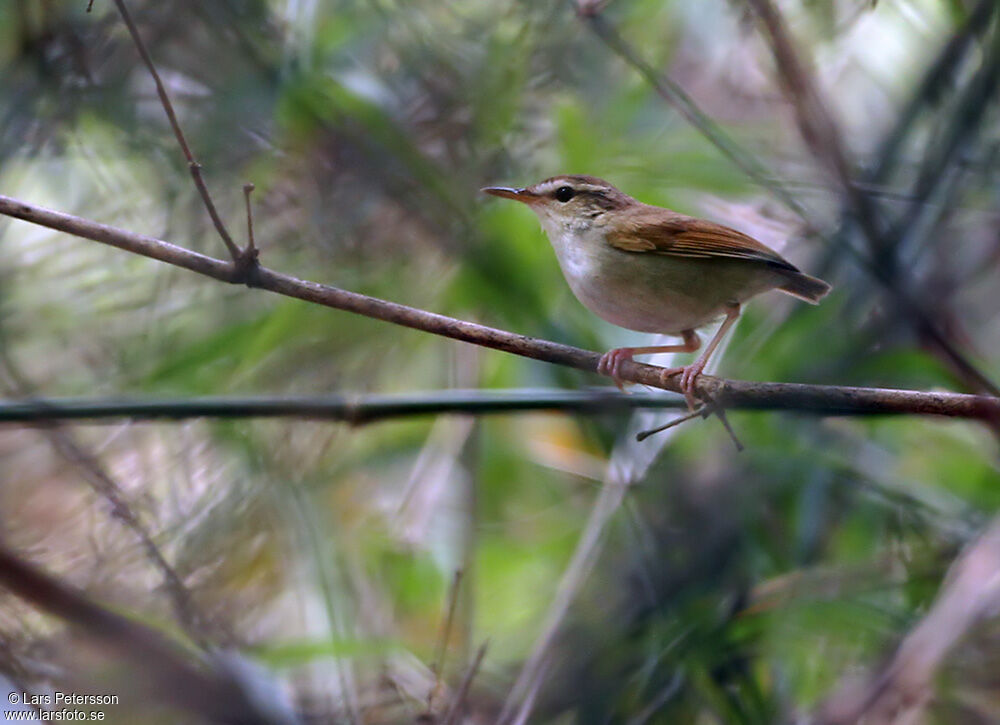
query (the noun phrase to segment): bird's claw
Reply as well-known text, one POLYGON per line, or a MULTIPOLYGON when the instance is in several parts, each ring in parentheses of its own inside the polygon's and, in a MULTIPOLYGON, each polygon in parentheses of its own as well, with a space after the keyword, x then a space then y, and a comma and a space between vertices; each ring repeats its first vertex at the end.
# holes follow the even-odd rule
POLYGON ((661 374, 661 381, 665 383, 668 378, 679 375, 681 376, 678 387, 684 396, 690 411, 694 412, 700 403, 695 395, 695 389, 697 381, 703 370, 703 366, 696 363, 690 365, 673 368, 666 368, 661 374))
POLYGON ((613 349, 602 355, 598 362, 597 368, 597 372, 601 374, 610 376, 620 391, 625 392, 624 384, 621 378, 621 364, 626 361, 633 361, 633 351, 629 348, 618 348, 613 349))
MULTIPOLYGON (((661 381, 665 383, 667 379, 677 375, 681 376, 679 387, 684 396, 690 411, 695 411, 699 403, 695 393, 696 383, 704 368, 703 364, 697 362, 690 365, 680 367, 666 368, 660 373, 661 381)), ((611 377, 620 391, 625 392, 623 381, 621 377, 621 366, 624 362, 633 360, 634 349, 630 348, 617 348, 609 351, 600 357, 597 367, 597 372, 611 377)))

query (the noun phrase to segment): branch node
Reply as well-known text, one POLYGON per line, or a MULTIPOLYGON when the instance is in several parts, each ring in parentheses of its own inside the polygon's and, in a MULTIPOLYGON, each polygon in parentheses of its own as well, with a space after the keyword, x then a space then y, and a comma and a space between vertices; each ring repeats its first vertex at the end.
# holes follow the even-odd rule
POLYGON ((249 246, 239 251, 232 263, 232 271, 229 281, 234 284, 245 284, 248 288, 260 287, 260 277, 259 250, 254 247, 249 246))

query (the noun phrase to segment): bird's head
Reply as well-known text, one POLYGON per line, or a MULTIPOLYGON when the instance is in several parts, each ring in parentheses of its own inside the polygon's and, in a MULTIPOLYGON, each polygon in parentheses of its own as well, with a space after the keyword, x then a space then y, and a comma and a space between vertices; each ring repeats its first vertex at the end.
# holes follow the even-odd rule
POLYGON ((481 189, 485 193, 526 203, 539 217, 548 233, 566 230, 579 230, 606 223, 610 216, 638 202, 602 179, 590 176, 574 175, 562 175, 550 178, 525 188, 489 187, 481 189))

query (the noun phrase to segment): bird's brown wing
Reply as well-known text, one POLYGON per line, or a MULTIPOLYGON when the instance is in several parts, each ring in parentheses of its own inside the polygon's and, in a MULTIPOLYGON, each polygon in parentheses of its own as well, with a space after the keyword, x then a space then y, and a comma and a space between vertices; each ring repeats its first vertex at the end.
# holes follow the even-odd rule
POLYGON ((652 208, 650 214, 636 214, 618 229, 608 233, 607 238, 612 246, 622 251, 704 259, 721 258, 742 259, 759 262, 790 271, 799 271, 794 266, 770 248, 749 236, 731 228, 708 221, 673 213, 665 215, 662 209, 652 208))

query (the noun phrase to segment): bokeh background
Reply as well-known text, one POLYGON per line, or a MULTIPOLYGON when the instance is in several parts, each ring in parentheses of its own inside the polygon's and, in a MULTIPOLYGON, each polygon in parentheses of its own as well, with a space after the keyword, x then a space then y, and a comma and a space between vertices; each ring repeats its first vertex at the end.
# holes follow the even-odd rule
MULTIPOLYGON (((93 598, 191 649, 224 650, 226 668, 259 699, 309 722, 445 722, 480 645, 489 644, 455 721, 493 722, 505 708, 537 722, 766 723, 805 717, 850 675, 878 665, 927 610, 951 562, 1000 507, 996 432, 979 423, 917 418, 822 418, 798 413, 729 413, 745 451, 738 454, 719 420, 698 421, 637 446, 629 434, 642 422, 670 417, 522 415, 406 419, 359 427, 301 420, 0 427, 0 530, 5 545, 93 598), (600 541, 577 573, 568 569, 585 531, 600 541), (603 516, 592 513, 616 481, 630 486, 603 516), (510 691, 544 640, 548 647, 520 690, 510 691), (551 608, 561 584, 575 593, 565 614, 551 608)), ((818 308, 770 294, 748 305, 717 371, 744 379, 985 392, 989 386, 955 366, 905 299, 916 299, 937 330, 987 378, 1000 379, 998 29, 994 3, 959 0, 788 0, 778 4, 843 133, 860 188, 878 209, 885 237, 866 239, 838 184, 804 146, 753 14, 738 0, 615 0, 589 20, 572 3, 515 1, 131 0, 130 6, 229 229, 243 239, 243 184, 250 181, 262 263, 293 275, 596 351, 647 339, 602 322, 575 301, 531 212, 477 193, 487 184, 524 185, 558 173, 597 174, 639 199, 737 226, 837 288, 818 308), (615 38, 687 93, 705 116, 694 126, 625 58, 615 38), (752 179, 705 135, 708 130, 759 167, 752 179)), ((4 397, 392 393, 460 388, 583 388, 607 383, 593 376, 210 280, 47 229, 0 218, 0 379, 4 397)), ((8 0, 0 4, 0 193, 224 257, 133 43, 111 1, 8 0)), ((148 676, 74 627, 0 591, 0 671, 18 691, 69 690, 120 694, 124 703, 104 709, 111 722, 185 722, 194 715, 130 692, 129 682, 148 676)), ((951 653, 928 695, 927 722, 999 722, 998 631, 987 625, 951 653)))

